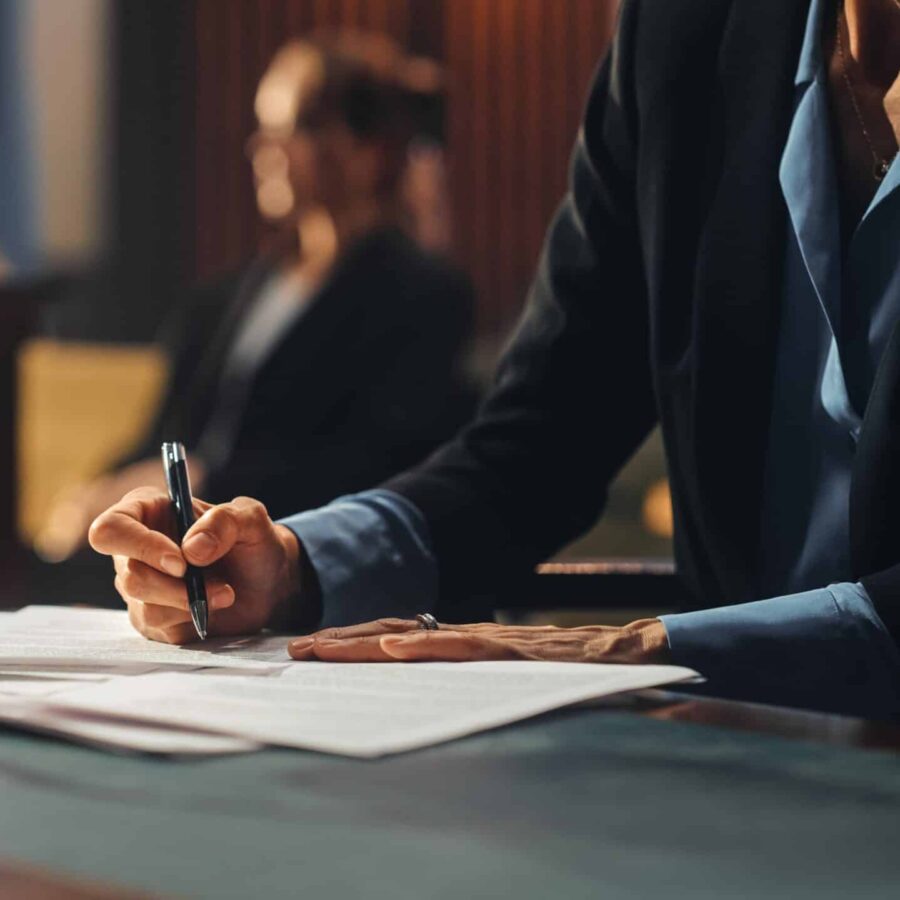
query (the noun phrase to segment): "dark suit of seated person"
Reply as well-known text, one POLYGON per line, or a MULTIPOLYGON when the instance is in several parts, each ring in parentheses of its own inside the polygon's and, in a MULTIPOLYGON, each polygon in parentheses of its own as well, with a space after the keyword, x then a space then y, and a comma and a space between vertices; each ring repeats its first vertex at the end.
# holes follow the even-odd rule
POLYGON ((152 640, 185 641, 192 637, 181 574, 186 561, 223 566, 211 579, 213 628, 225 633, 275 624, 328 626, 288 645, 293 658, 334 660, 549 659, 591 662, 677 662, 700 670, 711 694, 882 718, 900 715, 900 542, 896 525, 900 501, 900 165, 896 156, 900 122, 900 8, 892 1, 783 0, 772 4, 624 0, 613 48, 596 77, 573 158, 569 193, 551 226, 530 302, 477 420, 424 464, 373 490, 274 524, 251 499, 209 508, 179 547, 163 531, 166 496, 148 488, 131 495, 93 523, 94 548, 117 555, 118 585, 135 627, 152 640), (693 610, 615 627, 561 629, 447 624, 488 618, 487 594, 510 574, 525 571, 588 527, 602 508, 608 484, 658 421, 665 440, 673 495, 678 573, 693 597, 693 610), (419 630, 413 614, 436 615, 440 630, 419 630))
POLYGON ((168 435, 181 435, 194 452, 193 467, 203 469, 203 494, 219 502, 247 493, 259 498, 277 515, 317 506, 342 493, 359 490, 419 461, 458 427, 472 409, 460 369, 460 356, 470 329, 472 303, 465 279, 450 266, 420 250, 402 230, 382 227, 362 235, 347 249, 312 296, 307 294, 301 277, 270 262, 256 264, 238 288, 230 283, 195 294, 182 328, 170 386, 161 410, 135 460, 150 459, 155 465, 160 443, 168 435), (281 306, 288 319, 272 322, 272 306, 281 306))
POLYGON ((260 127, 248 143, 260 212, 280 228, 273 250, 252 264, 243 275, 195 290, 174 312, 162 342, 172 366, 169 387, 141 445, 100 480, 72 491, 61 501, 39 541, 47 555, 59 558, 85 540, 90 521, 124 491, 143 483, 161 484, 160 441, 182 439, 190 453, 195 489, 219 503, 245 493, 261 499, 276 516, 320 505, 341 494, 360 490, 418 462, 462 424, 474 409, 474 392, 466 383, 461 362, 473 319, 473 297, 468 279, 437 254, 423 250, 401 227, 401 189, 416 110, 422 103, 423 60, 408 60, 390 43, 374 35, 357 35, 329 41, 290 43, 278 53, 260 84, 255 103, 260 127))

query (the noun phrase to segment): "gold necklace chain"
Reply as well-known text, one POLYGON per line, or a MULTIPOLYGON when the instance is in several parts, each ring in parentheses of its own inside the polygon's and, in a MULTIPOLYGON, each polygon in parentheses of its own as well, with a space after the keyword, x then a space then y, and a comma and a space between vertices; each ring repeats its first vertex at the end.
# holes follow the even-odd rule
MULTIPOLYGON (((839 9, 836 40, 843 79, 846 85, 853 109, 860 125, 861 130, 867 145, 873 158, 873 176, 877 182, 882 181, 890 168, 894 156, 887 158, 883 157, 876 151, 865 123, 849 74, 843 45, 842 26, 845 21, 844 17, 843 4, 840 4, 839 9)), ((900 9, 900 0, 894 0, 895 5, 900 9)))

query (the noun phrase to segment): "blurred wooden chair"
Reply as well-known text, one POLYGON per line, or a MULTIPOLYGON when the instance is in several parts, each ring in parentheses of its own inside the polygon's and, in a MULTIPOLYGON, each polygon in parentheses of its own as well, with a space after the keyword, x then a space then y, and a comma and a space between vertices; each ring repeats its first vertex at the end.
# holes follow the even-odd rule
POLYGON ((35 537, 56 497, 64 489, 97 475, 136 443, 154 411, 168 370, 163 354, 150 345, 126 345, 62 341, 34 337, 21 343, 18 350, 19 448, 19 493, 18 520, 19 532, 28 543, 35 537))
POLYGON ((549 562, 539 566, 524 587, 523 604, 530 608, 546 608, 549 603, 560 608, 579 609, 595 607, 615 607, 623 609, 639 609, 648 607, 677 608, 686 597, 686 591, 676 575, 675 564, 670 560, 640 559, 597 559, 569 562, 549 562))
POLYGON ((17 529, 19 488, 19 461, 17 441, 18 406, 18 351, 23 341, 33 332, 41 305, 56 287, 57 279, 17 279, 0 280, 0 564, 5 584, 10 585, 14 582, 20 567, 22 555, 17 529))
POLYGON ((524 624, 556 624, 560 625, 603 624, 618 625, 639 618, 682 609, 688 598, 686 590, 677 577, 673 561, 664 559, 596 559, 544 563, 527 576, 505 586, 495 599, 499 622, 524 624))

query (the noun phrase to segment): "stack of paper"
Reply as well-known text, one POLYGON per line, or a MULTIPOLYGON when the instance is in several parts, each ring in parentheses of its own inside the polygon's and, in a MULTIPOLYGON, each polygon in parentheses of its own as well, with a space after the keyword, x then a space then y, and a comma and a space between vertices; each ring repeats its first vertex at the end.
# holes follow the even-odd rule
POLYGON ((680 667, 524 662, 380 664, 289 663, 284 636, 213 642, 182 649, 149 642, 131 632, 125 613, 81 609, 30 608, 0 619, 0 720, 110 747, 154 752, 199 754, 250 751, 264 745, 278 745, 368 758, 411 750, 503 725, 578 702, 666 684, 696 680, 698 673, 680 667))
POLYGON ((146 641, 134 632, 124 612, 64 607, 29 607, 14 613, 0 613, 0 720, 9 725, 64 736, 77 741, 110 748, 172 754, 204 755, 258 750, 259 743, 239 736, 205 733, 200 727, 188 730, 50 708, 50 698, 118 677, 165 671, 235 671, 255 675, 268 675, 280 670, 289 659, 281 641, 281 657, 269 650, 255 658, 248 647, 239 648, 237 656, 220 652, 227 643, 222 641, 205 650, 185 649, 146 641))
POLYGON ((275 651, 270 642, 211 640, 184 648, 146 640, 131 627, 126 612, 69 607, 31 606, 0 618, 0 669, 25 666, 57 669, 64 667, 114 674, 134 674, 163 667, 180 669, 209 667, 248 670, 270 673, 280 664, 285 665, 290 662, 284 641, 275 651), (232 643, 240 647, 233 652, 229 649, 232 643), (260 650, 254 653, 257 642, 260 650))

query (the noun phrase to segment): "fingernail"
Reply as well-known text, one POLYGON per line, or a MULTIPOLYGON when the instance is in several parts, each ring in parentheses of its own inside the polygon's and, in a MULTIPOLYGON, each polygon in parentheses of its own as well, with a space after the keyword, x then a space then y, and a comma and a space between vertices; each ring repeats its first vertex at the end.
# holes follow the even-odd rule
POLYGON ((382 645, 386 644, 395 645, 416 640, 416 635, 388 635, 381 638, 379 643, 382 645))
POLYGON ((294 640, 289 643, 289 649, 295 652, 301 652, 310 648, 314 644, 314 639, 310 637, 305 637, 294 640))
POLYGON ((215 590, 210 597, 210 607, 218 609, 231 605, 232 599, 232 591, 224 586, 215 590))
POLYGON ((202 531, 190 537, 188 541, 184 544, 184 549, 189 551, 194 557, 202 559, 210 556, 215 551, 218 541, 207 532, 202 531))
POLYGON ((181 576, 184 571, 184 564, 181 558, 173 554, 164 554, 160 561, 162 569, 167 573, 173 576, 181 576))

